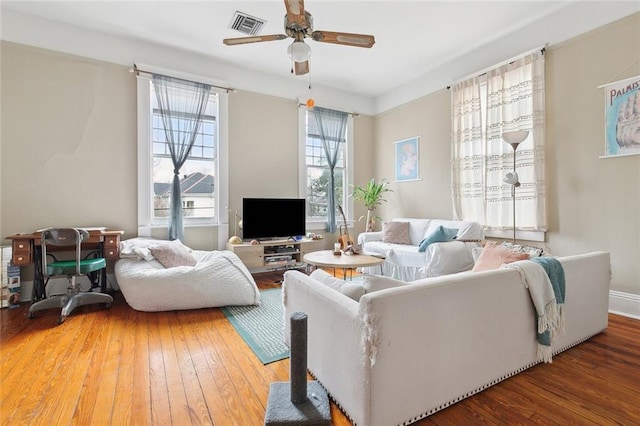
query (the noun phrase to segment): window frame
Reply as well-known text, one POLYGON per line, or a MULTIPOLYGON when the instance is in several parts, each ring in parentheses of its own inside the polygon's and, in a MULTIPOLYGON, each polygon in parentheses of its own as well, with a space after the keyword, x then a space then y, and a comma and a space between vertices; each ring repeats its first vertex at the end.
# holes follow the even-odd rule
MULTIPOLYGON (((153 212, 153 153, 152 149, 153 115, 151 100, 151 72, 165 75, 176 78, 204 83, 223 87, 225 83, 200 76, 164 69, 149 65, 136 64, 138 68, 146 70, 137 72, 137 154, 138 176, 138 236, 151 236, 152 229, 168 227, 168 218, 155 218, 153 212)), ((184 217, 183 221, 185 228, 194 227, 221 227, 218 232, 219 238, 218 247, 226 242, 228 231, 228 216, 226 212, 229 196, 228 153, 228 95, 227 90, 212 86, 211 91, 218 95, 218 116, 216 117, 218 130, 217 152, 214 171, 214 204, 215 212, 213 217, 203 218, 184 217)))
MULTIPOLYGON (((343 180, 345 201, 342 205, 345 215, 348 227, 353 229, 354 221, 354 208, 353 197, 349 196, 354 183, 353 151, 354 139, 354 125, 353 114, 348 114, 344 158, 344 170, 345 175, 343 180)), ((298 156, 299 164, 298 169, 299 173, 298 178, 299 186, 298 193, 299 197, 307 199, 307 180, 306 147, 307 131, 306 124, 307 108, 303 107, 298 107, 298 156)), ((311 220, 308 215, 306 218, 306 229, 309 231, 326 230, 326 217, 322 220, 315 219, 311 220)), ((338 213, 336 216, 336 223, 338 227, 344 222, 338 213)))

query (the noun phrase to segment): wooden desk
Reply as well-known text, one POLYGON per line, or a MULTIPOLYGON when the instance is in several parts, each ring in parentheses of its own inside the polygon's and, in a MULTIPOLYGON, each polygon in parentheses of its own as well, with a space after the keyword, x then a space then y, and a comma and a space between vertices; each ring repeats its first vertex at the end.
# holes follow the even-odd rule
MULTIPOLYGON (((25 266, 34 265, 34 283, 32 297, 32 303, 45 298, 45 286, 42 268, 41 231, 36 231, 32 233, 14 234, 5 237, 12 241, 12 264, 20 266, 25 266)), ((94 228, 85 228, 89 233, 89 239, 83 242, 82 247, 88 250, 100 250, 104 258, 108 260, 117 260, 119 257, 119 248, 120 238, 124 231, 120 230, 109 230, 105 228, 98 227, 94 228)), ((106 269, 102 269, 101 288, 102 292, 106 292, 106 269)), ((64 249, 69 250, 68 246, 64 249)))

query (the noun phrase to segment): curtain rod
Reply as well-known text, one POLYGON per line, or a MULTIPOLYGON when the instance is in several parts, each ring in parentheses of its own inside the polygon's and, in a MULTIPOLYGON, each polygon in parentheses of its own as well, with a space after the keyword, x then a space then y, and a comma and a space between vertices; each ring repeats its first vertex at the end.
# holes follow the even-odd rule
POLYGON ((228 93, 234 93, 235 89, 233 88, 216 85, 215 84, 203 83, 182 78, 172 76, 150 71, 139 69, 135 64, 129 71, 137 74, 135 75, 140 75, 140 73, 151 74, 151 75, 155 74, 160 75, 174 79, 191 83, 205 84, 212 87, 224 90, 228 93))
MULTIPOLYGON (((358 113, 348 112, 344 111, 340 111, 340 112, 344 112, 349 115, 353 117, 358 117, 361 115, 358 113)), ((306 104, 302 103, 298 103, 298 107, 304 107, 308 109, 314 109, 312 108, 308 108, 306 104)), ((327 108, 330 109, 332 108, 327 108)), ((340 110, 335 110, 338 111, 340 110)))
POLYGON ((491 70, 498 68, 504 65, 510 64, 519 59, 523 57, 531 54, 537 51, 539 51, 544 55, 546 51, 546 44, 542 46, 523 53, 497 64, 474 73, 468 75, 455 81, 446 87, 449 90, 451 86, 471 78, 475 76, 480 76, 484 75, 491 70))

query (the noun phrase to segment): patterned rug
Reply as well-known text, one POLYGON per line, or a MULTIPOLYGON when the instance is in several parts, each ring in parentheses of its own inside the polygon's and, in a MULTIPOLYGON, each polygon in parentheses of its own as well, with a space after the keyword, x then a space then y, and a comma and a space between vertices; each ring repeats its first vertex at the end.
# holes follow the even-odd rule
POLYGON ((284 343, 283 329, 284 311, 281 288, 260 291, 261 299, 261 304, 257 306, 231 306, 222 308, 225 315, 236 330, 264 365, 265 364, 284 359, 289 357, 289 347, 284 343))

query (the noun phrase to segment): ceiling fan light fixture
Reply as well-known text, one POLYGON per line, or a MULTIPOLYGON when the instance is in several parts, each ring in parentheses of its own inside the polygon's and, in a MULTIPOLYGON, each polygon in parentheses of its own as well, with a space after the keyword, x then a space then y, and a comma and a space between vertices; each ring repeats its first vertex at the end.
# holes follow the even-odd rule
POLYGON ((295 41, 288 47, 287 52, 288 56, 295 62, 304 62, 308 60, 311 53, 311 48, 302 41, 295 41))

